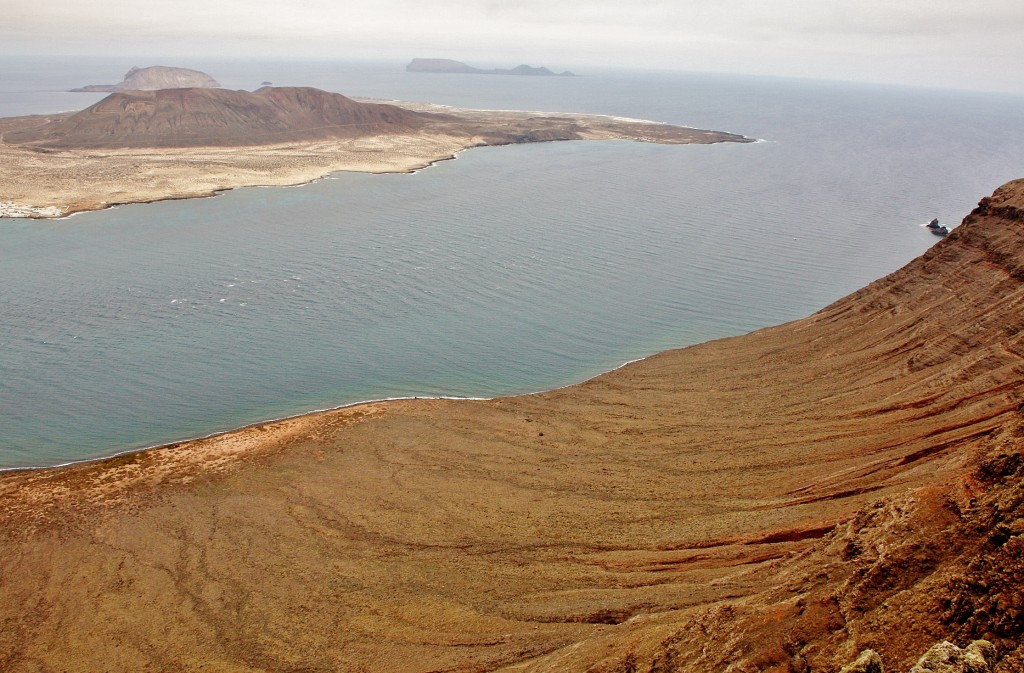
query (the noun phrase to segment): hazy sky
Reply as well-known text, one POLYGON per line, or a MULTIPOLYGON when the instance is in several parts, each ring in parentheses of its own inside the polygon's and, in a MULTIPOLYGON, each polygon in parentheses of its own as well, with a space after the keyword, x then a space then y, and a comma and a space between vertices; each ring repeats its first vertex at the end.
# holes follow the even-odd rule
POLYGON ((606 0, 171 0, 148 2, 133 0, 0 0, 0 54, 121 54, 134 63, 134 55, 358 57, 405 60, 416 56, 454 58, 482 66, 509 66, 521 63, 585 71, 587 66, 625 66, 676 70, 715 71, 900 83, 1024 93, 1024 0, 636 0, 629 2, 606 0))

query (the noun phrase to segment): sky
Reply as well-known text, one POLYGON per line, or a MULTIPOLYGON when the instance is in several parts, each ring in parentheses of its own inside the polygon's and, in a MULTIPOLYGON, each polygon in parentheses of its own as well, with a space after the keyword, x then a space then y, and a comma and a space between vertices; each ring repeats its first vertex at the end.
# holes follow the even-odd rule
POLYGON ((801 77, 1024 93, 1024 0, 549 0, 168 0, 147 3, 134 0, 0 0, 0 55, 90 55, 161 56, 284 58, 288 57, 399 60, 421 57, 453 58, 481 67, 507 67, 525 63, 583 72, 588 68, 619 67, 801 77))

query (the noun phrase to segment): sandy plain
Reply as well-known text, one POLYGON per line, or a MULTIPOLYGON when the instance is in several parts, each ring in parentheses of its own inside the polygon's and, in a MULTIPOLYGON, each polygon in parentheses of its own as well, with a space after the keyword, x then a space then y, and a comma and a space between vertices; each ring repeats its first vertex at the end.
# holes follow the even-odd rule
POLYGON ((3 141, 6 133, 47 124, 63 115, 0 118, 0 217, 58 217, 120 204, 209 196, 228 189, 247 186, 283 186, 307 183, 337 171, 380 173, 413 171, 452 157, 461 150, 487 145, 583 139, 619 139, 664 143, 750 142, 742 136, 608 116, 534 112, 465 110, 435 105, 386 101, 416 111, 436 114, 439 120, 422 131, 348 138, 229 147, 52 149, 36 144, 14 144, 3 141))

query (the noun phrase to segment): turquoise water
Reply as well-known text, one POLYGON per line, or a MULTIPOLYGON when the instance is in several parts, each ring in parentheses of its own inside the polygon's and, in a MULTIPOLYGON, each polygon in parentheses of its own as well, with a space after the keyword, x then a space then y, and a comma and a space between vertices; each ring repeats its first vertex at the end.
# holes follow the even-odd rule
MULTIPOLYGON (((369 399, 413 395, 496 396, 565 386, 658 350, 744 332, 806 315, 914 258, 937 240, 919 225, 935 216, 952 225, 1001 182, 1024 174, 1024 102, 1020 98, 797 81, 659 73, 597 73, 571 80, 412 75, 391 64, 229 64, 202 68, 234 87, 307 82, 345 93, 475 106, 587 111, 686 123, 766 139, 753 145, 665 146, 619 142, 579 142, 476 149, 413 175, 339 174, 305 187, 239 189, 215 198, 131 206, 54 221, 0 221, 0 467, 56 464, 215 432, 266 419, 369 399)), ((49 111, 60 86, 117 80, 128 63, 107 74, 100 63, 52 64, 51 91, 33 90, 28 68, 0 86, 0 108, 8 114, 49 111)))

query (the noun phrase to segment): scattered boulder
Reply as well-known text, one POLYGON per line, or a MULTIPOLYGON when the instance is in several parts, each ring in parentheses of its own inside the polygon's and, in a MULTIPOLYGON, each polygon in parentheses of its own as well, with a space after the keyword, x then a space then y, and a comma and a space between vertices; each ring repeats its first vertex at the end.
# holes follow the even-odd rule
POLYGON ((976 640, 963 650, 947 640, 935 645, 925 653, 909 673, 989 673, 990 669, 989 660, 993 659, 996 653, 994 645, 985 640, 976 640))
MULTIPOLYGON (((987 640, 976 640, 963 649, 948 641, 940 642, 928 650, 910 670, 909 673, 990 673, 990 662, 996 658, 996 647, 987 640)), ((864 649, 857 659, 841 669, 839 673, 884 673, 881 657, 877 652, 871 649, 864 649)))
POLYGON ((881 657, 877 652, 871 649, 865 649, 860 654, 856 660, 845 666, 841 669, 840 673, 884 673, 881 657))

